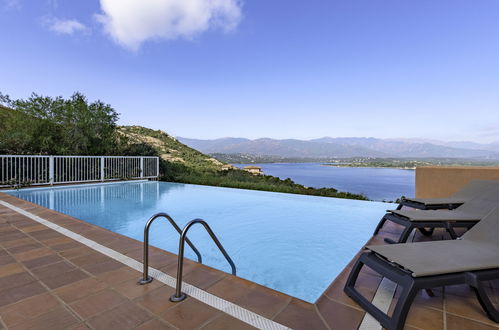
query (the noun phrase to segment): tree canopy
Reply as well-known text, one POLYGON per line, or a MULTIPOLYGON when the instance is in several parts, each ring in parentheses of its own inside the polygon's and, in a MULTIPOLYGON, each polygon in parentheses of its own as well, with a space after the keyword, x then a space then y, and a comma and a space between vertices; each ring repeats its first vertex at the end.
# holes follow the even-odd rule
POLYGON ((11 154, 24 154, 89 155, 116 154, 118 140, 116 128, 116 122, 119 115, 111 106, 100 101, 89 102, 83 94, 77 92, 67 99, 59 97, 52 98, 33 94, 27 99, 12 100, 8 95, 0 94, 0 104, 7 108, 0 109, 0 152, 11 154))

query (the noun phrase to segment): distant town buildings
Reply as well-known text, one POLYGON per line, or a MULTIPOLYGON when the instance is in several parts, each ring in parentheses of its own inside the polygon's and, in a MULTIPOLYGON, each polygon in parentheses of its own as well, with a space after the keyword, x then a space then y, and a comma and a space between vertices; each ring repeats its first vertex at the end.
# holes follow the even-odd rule
POLYGON ((245 166, 243 169, 246 171, 251 173, 255 175, 263 175, 263 172, 261 167, 255 166, 245 166))
POLYGON ((224 171, 232 170, 237 169, 234 165, 229 164, 226 164, 222 165, 221 169, 224 171))

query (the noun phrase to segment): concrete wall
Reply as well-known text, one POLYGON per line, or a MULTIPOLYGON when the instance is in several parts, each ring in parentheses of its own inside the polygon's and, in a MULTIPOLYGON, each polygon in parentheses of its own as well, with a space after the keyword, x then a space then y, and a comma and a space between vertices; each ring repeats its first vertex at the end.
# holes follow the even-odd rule
POLYGON ((499 180, 499 167, 473 167, 469 166, 455 167, 430 166, 426 167, 416 167, 416 197, 421 198, 430 198, 449 197, 472 180, 476 179, 495 180, 499 180))

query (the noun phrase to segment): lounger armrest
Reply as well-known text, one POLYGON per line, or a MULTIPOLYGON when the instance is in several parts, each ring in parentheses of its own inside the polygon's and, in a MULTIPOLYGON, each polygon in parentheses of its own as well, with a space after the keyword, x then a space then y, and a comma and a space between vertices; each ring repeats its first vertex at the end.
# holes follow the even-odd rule
POLYGON ((454 209, 460 206, 466 201, 455 198, 449 197, 451 198, 405 198, 401 200, 400 205, 402 206, 406 206, 418 209, 428 210, 429 209, 437 210, 438 209, 454 209))

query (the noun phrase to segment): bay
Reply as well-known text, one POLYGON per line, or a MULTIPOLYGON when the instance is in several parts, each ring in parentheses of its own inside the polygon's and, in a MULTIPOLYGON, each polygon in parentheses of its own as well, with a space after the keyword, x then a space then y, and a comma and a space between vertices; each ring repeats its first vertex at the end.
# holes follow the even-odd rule
POLYGON ((414 197, 415 193, 415 171, 411 170, 392 168, 343 167, 325 166, 321 163, 268 163, 264 164, 236 164, 234 165, 241 168, 248 165, 260 166, 265 174, 278 177, 282 179, 290 178, 295 182, 310 187, 319 188, 324 187, 333 188, 347 192, 362 194, 372 200, 383 201, 394 201, 402 196, 414 197))

